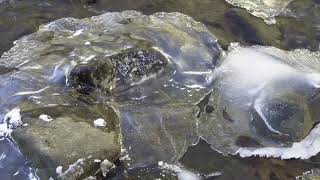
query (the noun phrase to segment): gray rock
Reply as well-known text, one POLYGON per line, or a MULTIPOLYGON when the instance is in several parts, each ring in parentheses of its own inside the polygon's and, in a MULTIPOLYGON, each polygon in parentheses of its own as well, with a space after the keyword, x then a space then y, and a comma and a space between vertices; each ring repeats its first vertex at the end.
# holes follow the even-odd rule
POLYGON ((31 104, 22 104, 22 114, 24 122, 29 125, 19 129, 12 134, 14 138, 24 154, 33 164, 38 169, 38 175, 42 178, 56 177, 56 168, 62 166, 62 172, 68 169, 69 165, 76 163, 80 158, 86 161, 78 164, 81 168, 81 173, 78 169, 63 173, 66 176, 82 177, 94 173, 99 167, 99 163, 94 163, 93 159, 109 159, 113 161, 120 155, 120 148, 119 121, 117 114, 112 107, 105 105, 97 105, 88 108, 84 107, 70 106, 44 107, 37 107, 31 104), (93 122, 97 117, 102 117, 106 119, 107 123, 107 127, 99 128, 94 127, 93 122), (54 119, 49 122, 39 119, 39 114, 49 114, 54 119))
POLYGON ((233 0, 227 0, 225 1, 229 3, 236 6, 247 9, 252 15, 259 17, 265 20, 265 22, 269 24, 273 24, 277 21, 275 21, 275 16, 279 15, 288 5, 292 0, 268 0, 264 1, 256 0, 237 0, 239 1, 233 0))

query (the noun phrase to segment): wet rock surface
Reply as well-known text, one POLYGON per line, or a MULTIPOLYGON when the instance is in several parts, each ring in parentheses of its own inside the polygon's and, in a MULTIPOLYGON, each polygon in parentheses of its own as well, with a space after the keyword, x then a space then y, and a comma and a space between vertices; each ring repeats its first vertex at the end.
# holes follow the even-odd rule
POLYGON ((118 54, 105 58, 102 57, 98 58, 86 65, 79 65, 73 68, 70 73, 69 77, 71 86, 79 91, 84 93, 88 93, 98 88, 99 88, 110 93, 114 91, 119 92, 128 89, 130 86, 141 83, 142 80, 145 80, 149 77, 155 75, 161 71, 166 65, 168 63, 166 57, 156 50, 151 48, 147 49, 141 49, 136 48, 125 50, 118 54))
MULTIPOLYGON (((244 157, 254 155, 258 156, 279 157, 284 159, 299 158, 307 159, 317 154, 318 144, 317 136, 318 130, 317 122, 318 89, 319 54, 305 50, 285 51, 271 47, 231 47, 226 56, 221 59, 222 52, 215 37, 208 30, 215 33, 225 51, 230 42, 237 41, 245 45, 270 45, 284 49, 306 48, 315 51, 319 50, 318 26, 317 11, 317 2, 296 0, 291 3, 279 1, 276 8, 271 1, 266 3, 272 10, 265 8, 269 16, 278 15, 276 24, 268 26, 259 18, 253 17, 244 9, 232 7, 223 1, 176 1, 140 1, 129 7, 150 14, 160 11, 182 11, 207 25, 208 29, 188 16, 177 13, 159 13, 149 16, 133 11, 127 11, 120 13, 107 13, 100 16, 80 20, 71 18, 61 19, 40 27, 36 33, 26 36, 15 42, 14 47, 0 58, 0 115, 17 106, 31 105, 32 109, 23 110, 23 116, 29 125, 18 129, 13 135, 35 167, 49 167, 40 170, 39 175, 44 177, 55 176, 55 167, 60 163, 59 174, 70 179, 94 174, 100 164, 93 161, 89 154, 94 154, 100 158, 111 157, 110 161, 119 154, 120 141, 110 141, 115 137, 120 137, 117 123, 121 125, 123 144, 132 159, 128 162, 132 170, 128 176, 152 178, 168 175, 167 178, 178 178, 185 174, 178 166, 161 163, 176 173, 170 175, 159 171, 158 162, 174 163, 183 156, 189 146, 195 144, 200 136, 206 139, 212 148, 226 154, 238 153, 244 157), (76 142, 78 149, 69 159, 61 155, 74 149, 63 149, 56 144, 76 142), (111 143, 107 148, 103 143, 93 142, 86 150, 80 145, 89 138, 111 143), (99 118, 106 119, 106 126, 96 127, 93 121, 99 118), (108 120, 109 111, 116 112, 120 116, 108 120), (52 120, 44 121, 40 112, 48 115, 52 120), (70 141, 60 140, 73 132, 70 141), (71 171, 63 172, 69 164, 73 164, 71 171), (256 67, 264 67, 269 72, 259 71, 256 67), (88 137, 81 133, 81 128, 87 130, 88 137), (96 150, 109 148, 106 152, 101 153, 96 150), (94 116, 98 108, 101 116, 94 116), (41 156, 34 156, 29 152, 36 152, 41 156), (151 175, 141 173, 141 171, 150 171, 151 175), (31 146, 24 146, 24 142, 30 142, 31 146), (102 110, 96 106, 109 107, 102 110), (59 131, 60 127, 69 131, 59 131), (109 121, 114 123, 110 129, 109 121), (255 67, 250 69, 251 62, 255 67), (248 63, 245 58, 252 59, 248 63)), ((32 1, 5 1, 0 9, 3 14, 0 24, 4 24, 12 18, 21 23, 8 24, 5 31, 3 50, 9 49, 8 42, 27 33, 35 31, 39 24, 64 16, 83 17, 99 14, 106 10, 117 10, 126 9, 124 1, 111 2, 99 1, 44 2, 32 1), (55 12, 56 8, 62 9, 60 15, 55 12), (35 23, 33 28, 25 18, 35 23), (18 11, 25 8, 32 11, 18 11), (12 12, 22 12, 16 16, 12 12)), ((304 165, 296 171, 295 163, 288 162, 283 170, 268 173, 258 172, 264 179, 291 178, 314 166, 304 165), (294 171, 287 176, 284 171, 294 171)), ((114 178, 126 176, 126 170, 121 170, 114 178)), ((210 171, 200 176, 207 179, 210 171)), ((252 173, 253 180, 257 175, 253 171, 245 170, 252 173)), ((229 160, 221 164, 233 164, 229 160)), ((275 160, 280 164, 287 161, 275 160)), ((258 164, 264 164, 261 159, 258 164)), ((258 167, 264 169, 263 165, 258 167)))
POLYGON ((22 152, 33 164, 38 169, 37 174, 40 177, 46 179, 56 176, 56 168, 61 166, 63 171, 67 170, 70 164, 74 163, 80 159, 90 157, 84 165, 82 172, 78 172, 79 176, 72 173, 75 178, 91 174, 98 169, 98 164, 93 162, 96 159, 109 159, 113 161, 120 155, 120 148, 119 121, 118 116, 114 110, 110 107, 101 105, 97 105, 92 107, 68 106, 59 106, 43 108, 30 104, 21 104, 23 120, 28 125, 19 129, 12 134, 22 152), (104 117, 108 119, 106 128, 95 128, 93 121, 100 117, 104 117), (48 115, 54 119, 49 122, 43 120, 38 117, 42 114, 48 115))
POLYGON ((265 20, 267 24, 272 24, 276 23, 274 17, 280 14, 287 6, 292 0, 279 0, 277 1, 273 0, 261 1, 257 0, 253 0, 245 1, 246 0, 241 1, 227 0, 227 2, 233 5, 241 7, 246 9, 252 14, 265 20))
MULTIPOLYGON (((42 26, 38 31, 15 42, 15 46, 9 51, 3 54, 1 61, 8 67, 19 67, 19 71, 3 76, 4 79, 14 79, 13 81, 3 82, 1 98, 5 100, 3 106, 8 109, 13 105, 20 106, 24 123, 29 124, 17 130, 13 135, 22 151, 39 171, 38 176, 43 177, 55 176, 54 168, 59 167, 59 174, 69 174, 63 172, 69 164, 80 163, 76 161, 81 158, 106 159, 113 161, 119 155, 120 131, 117 125, 121 126, 122 146, 127 149, 130 156, 131 167, 138 168, 154 164, 161 160, 175 162, 183 155, 187 147, 197 141, 196 122, 194 115, 196 111, 194 104, 203 94, 209 90, 212 83, 210 75, 221 53, 221 49, 213 35, 200 23, 185 15, 177 13, 159 13, 149 16, 133 11, 126 11, 119 13, 109 13, 81 20, 70 18, 61 19, 42 26), (106 119, 106 129, 95 128, 93 121, 99 118, 106 119), (104 94, 105 90, 113 93, 104 94)), ((92 165, 81 169, 81 173, 75 171, 71 177, 81 177, 92 172, 92 165)))

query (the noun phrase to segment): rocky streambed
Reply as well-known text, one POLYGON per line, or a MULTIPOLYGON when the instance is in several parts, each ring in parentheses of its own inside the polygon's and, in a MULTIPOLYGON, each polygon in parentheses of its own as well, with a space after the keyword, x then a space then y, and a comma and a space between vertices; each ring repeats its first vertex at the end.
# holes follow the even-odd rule
MULTIPOLYGON (((232 43, 226 47, 201 23, 186 15, 179 13, 156 13, 148 16, 136 11, 125 11, 121 12, 108 12, 101 15, 83 19, 65 18, 41 25, 38 30, 15 41, 13 47, 2 55, 0 61, 0 111, 2 144, 13 149, 15 159, 3 175, 4 178, 41 179, 58 178, 62 179, 107 178, 121 179, 126 178, 199 179, 214 178, 222 179, 239 178, 240 171, 247 172, 249 179, 293 178, 308 170, 318 167, 317 155, 320 150, 318 114, 320 76, 319 71, 320 53, 312 48, 287 51, 275 47, 232 43), (272 167, 270 171, 264 173, 262 169, 272 167), (285 162, 279 159, 292 159, 285 162), (253 171, 251 166, 256 166, 253 171)), ((301 177, 316 176, 317 169, 301 177)), ((288 5, 284 2, 281 7, 281 12, 288 5)), ((269 17, 281 14, 278 10, 269 17)))

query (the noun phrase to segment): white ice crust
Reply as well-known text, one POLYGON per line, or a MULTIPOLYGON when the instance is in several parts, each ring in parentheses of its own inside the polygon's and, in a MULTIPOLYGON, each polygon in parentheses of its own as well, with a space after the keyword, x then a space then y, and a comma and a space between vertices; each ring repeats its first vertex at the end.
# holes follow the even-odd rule
POLYGON ((22 125, 23 123, 21 119, 20 110, 19 108, 14 108, 6 114, 3 120, 2 124, 0 124, 0 138, 6 137, 11 134, 12 130, 13 129, 18 127, 22 125))
POLYGON ((271 157, 285 159, 308 159, 313 156, 317 155, 320 151, 320 124, 318 124, 310 133, 309 135, 300 142, 297 142, 293 143, 292 147, 285 147, 281 148, 269 147, 253 149, 247 148, 241 148, 236 152, 242 157, 258 156, 263 157, 271 157))
POLYGON ((172 172, 176 174, 178 178, 178 180, 198 180, 202 179, 200 175, 193 172, 184 168, 180 167, 176 165, 165 163, 163 161, 159 161, 158 164, 159 167, 163 170, 171 171, 172 172))

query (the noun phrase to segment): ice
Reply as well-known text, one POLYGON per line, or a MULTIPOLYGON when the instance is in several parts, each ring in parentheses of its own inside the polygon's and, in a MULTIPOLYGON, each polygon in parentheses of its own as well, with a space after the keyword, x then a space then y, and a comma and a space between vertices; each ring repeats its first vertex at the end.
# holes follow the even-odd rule
POLYGON ((263 157, 272 157, 284 159, 293 159, 291 158, 300 159, 308 159, 313 156, 317 155, 320 151, 320 125, 318 124, 310 133, 307 137, 300 142, 293 143, 292 147, 284 148, 278 148, 270 147, 254 149, 245 148, 241 148, 236 152, 242 157, 258 156, 263 157))
POLYGON ((259 17, 263 19, 264 19, 267 24, 274 24, 276 23, 275 16, 277 16, 287 7, 289 3, 293 1, 293 0, 244 0, 226 0, 226 2, 227 2, 235 6, 236 6, 247 9, 252 15, 259 17))
POLYGON ((15 108, 13 109, 5 115, 3 123, 6 124, 7 124, 8 128, 15 128, 22 125, 23 124, 21 118, 20 112, 20 108, 15 108))
POLYGON ((56 173, 60 176, 63 174, 62 167, 63 166, 58 166, 56 169, 56 173))
POLYGON ((6 123, 2 123, 4 124, 0 124, 0 137, 1 141, 4 137, 6 137, 10 134, 11 134, 12 131, 13 130, 8 128, 6 123))
MULTIPOLYGON (((214 84, 212 94, 208 104, 215 108, 211 114, 202 113, 199 118, 199 131, 201 136, 216 150, 226 153, 234 154, 243 146, 235 143, 240 136, 246 136, 256 141, 264 147, 271 147, 267 151, 274 152, 275 156, 289 157, 284 154, 277 155, 277 148, 287 148, 304 139, 312 129, 314 124, 320 119, 317 108, 320 102, 319 98, 320 70, 320 53, 303 50, 285 51, 273 47, 259 46, 241 46, 238 44, 232 44, 224 57, 220 59, 219 66, 215 69, 213 74, 214 84)), ((256 150, 254 154, 266 154, 266 153, 256 150)), ((310 156, 301 154, 301 158, 310 156)), ((242 150, 243 154, 248 151, 242 150)))
POLYGON ((84 170, 83 169, 84 164, 86 159, 84 158, 80 158, 82 159, 78 159, 75 163, 69 165, 68 169, 65 171, 64 172, 62 166, 58 166, 56 169, 57 176, 63 179, 65 178, 68 179, 72 179, 76 177, 78 176, 76 175, 80 175, 82 174, 84 170))
POLYGON ((39 90, 33 91, 27 91, 15 93, 14 96, 21 96, 25 95, 38 94, 44 91, 50 87, 48 86, 39 90))
POLYGON ((73 35, 72 36, 72 37, 76 37, 83 33, 84 31, 84 29, 80 29, 76 31, 75 31, 73 35))
POLYGON ((164 164, 161 160, 158 164, 158 165, 162 170, 166 170, 172 172, 176 174, 178 178, 178 180, 200 180, 202 179, 201 176, 192 171, 186 169, 182 167, 176 165, 165 163, 164 164))

